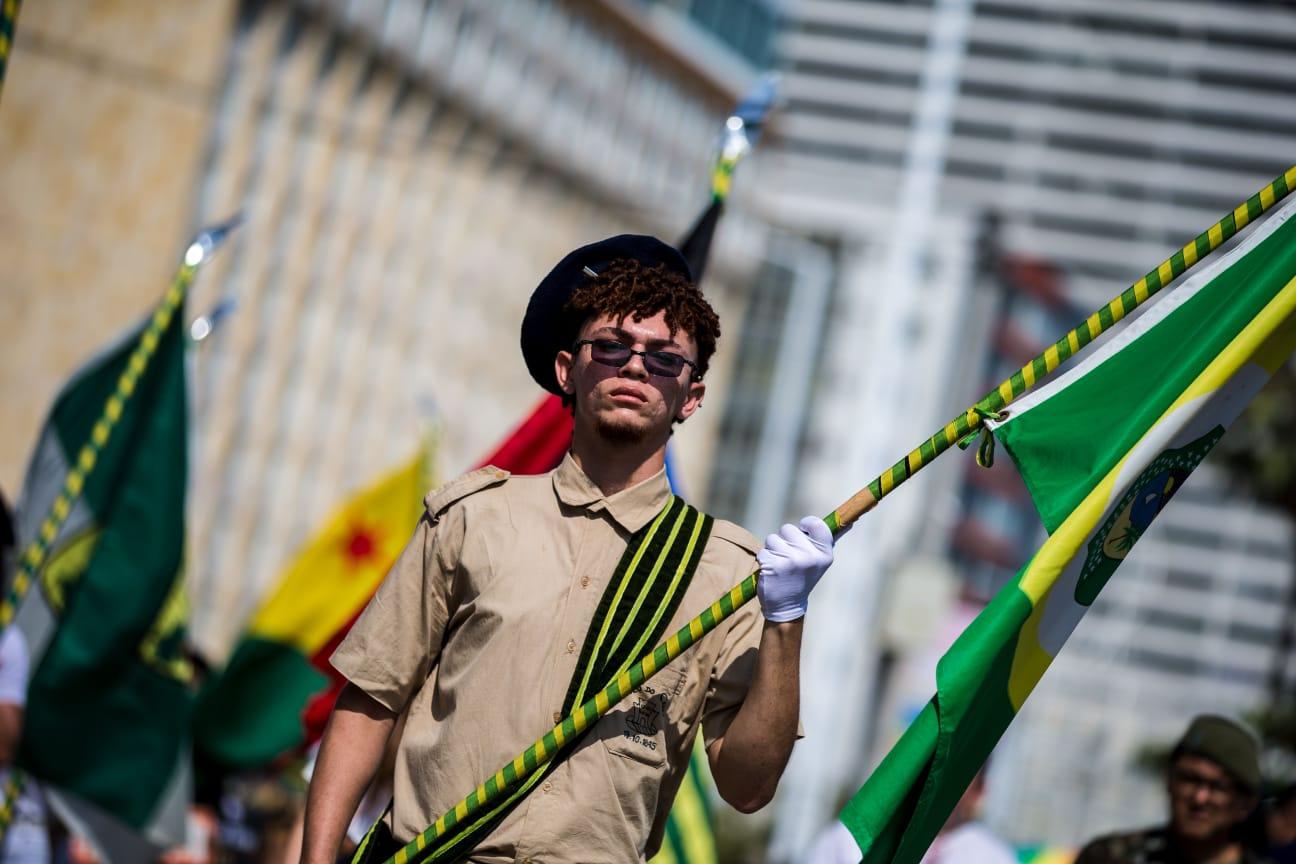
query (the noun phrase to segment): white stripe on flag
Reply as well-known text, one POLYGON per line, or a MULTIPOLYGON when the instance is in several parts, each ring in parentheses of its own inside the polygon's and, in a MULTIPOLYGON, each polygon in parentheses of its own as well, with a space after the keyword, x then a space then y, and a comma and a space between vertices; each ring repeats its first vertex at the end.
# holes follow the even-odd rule
POLYGON ((1170 314, 1187 302, 1270 235, 1296 213, 1296 197, 1262 221, 1242 243, 1205 269, 1193 275, 1181 285, 1165 290, 1152 300, 1142 315, 1128 323, 1069 370, 1019 398, 1006 411, 1007 416, 1001 421, 986 420, 986 425, 993 430, 1030 410, 1040 403, 1054 396, 1091 372, 1131 344, 1148 333, 1170 314))

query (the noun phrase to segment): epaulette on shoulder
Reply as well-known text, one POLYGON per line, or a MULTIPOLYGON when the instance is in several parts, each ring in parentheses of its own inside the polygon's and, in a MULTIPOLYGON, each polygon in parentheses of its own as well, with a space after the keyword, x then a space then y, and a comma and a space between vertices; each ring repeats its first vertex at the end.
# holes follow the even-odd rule
POLYGON ((504 483, 511 476, 509 471, 488 465, 465 474, 429 493, 424 500, 427 512, 434 521, 452 504, 480 491, 504 483))
POLYGON ((711 536, 724 540, 744 550, 753 556, 761 549, 761 544, 754 535, 735 523, 721 519, 716 519, 712 525, 711 536))

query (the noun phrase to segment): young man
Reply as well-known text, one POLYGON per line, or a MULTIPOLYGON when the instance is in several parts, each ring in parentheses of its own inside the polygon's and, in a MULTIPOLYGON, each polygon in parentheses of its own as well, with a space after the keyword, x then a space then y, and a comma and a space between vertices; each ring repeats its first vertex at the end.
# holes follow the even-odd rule
POLYGON ((1261 777, 1258 745, 1251 733, 1227 718, 1211 715, 1195 717, 1172 753, 1167 779, 1170 815, 1168 825, 1151 829, 1111 835, 1094 840, 1081 850, 1075 864, 1264 864, 1266 859, 1247 847, 1241 834, 1242 826, 1257 803, 1261 777))
POLYGON ((328 726, 309 793, 303 863, 333 862, 342 834, 399 715, 407 718, 396 761, 393 805, 371 836, 368 860, 383 861, 610 680, 759 566, 760 610, 749 604, 650 679, 567 748, 522 794, 464 826, 446 860, 542 862, 546 864, 641 861, 655 852, 699 725, 720 794, 741 811, 754 811, 771 800, 798 731, 799 647, 808 593, 832 561, 832 535, 813 517, 770 536, 761 552, 748 532, 690 509, 670 493, 663 460, 672 425, 691 416, 706 396, 705 375, 720 330, 717 316, 692 282, 679 252, 650 237, 623 235, 578 249, 560 262, 534 292, 522 328, 523 352, 533 378, 574 407, 573 447, 557 470, 541 477, 514 477, 491 467, 470 474, 427 496, 425 514, 409 545, 331 662, 349 679, 328 726))

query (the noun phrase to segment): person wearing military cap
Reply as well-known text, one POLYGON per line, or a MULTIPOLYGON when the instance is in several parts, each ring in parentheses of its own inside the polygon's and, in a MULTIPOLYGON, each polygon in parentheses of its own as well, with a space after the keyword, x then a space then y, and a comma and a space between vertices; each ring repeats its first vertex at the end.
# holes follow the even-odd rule
POLYGON ((1247 846, 1241 830, 1257 803, 1260 786, 1259 747, 1255 737, 1235 721, 1215 715, 1197 715, 1172 751, 1167 777, 1170 817, 1167 825, 1151 829, 1110 835, 1096 839, 1082 849, 1075 864, 1200 864, 1263 864, 1268 860, 1247 846))
POLYGON ((759 608, 749 603, 659 672, 576 740, 520 796, 452 837, 446 860, 542 862, 546 864, 643 861, 660 847, 666 818, 700 728, 719 794, 741 811, 754 811, 770 801, 798 734, 800 641, 808 594, 832 561, 833 537, 823 521, 810 517, 759 542, 739 526, 707 516, 671 494, 664 470, 665 449, 674 424, 688 420, 707 396, 705 377, 720 331, 718 317, 691 279, 688 264, 676 249, 649 236, 621 235, 576 249, 537 286, 523 320, 521 339, 526 366, 539 385, 563 398, 575 416, 572 447, 557 470, 540 477, 516 477, 492 467, 473 472, 430 494, 413 538, 331 661, 348 680, 326 731, 309 793, 303 863, 329 863, 398 716, 406 719, 396 759, 393 802, 367 842, 380 862, 627 667, 759 566, 759 608))

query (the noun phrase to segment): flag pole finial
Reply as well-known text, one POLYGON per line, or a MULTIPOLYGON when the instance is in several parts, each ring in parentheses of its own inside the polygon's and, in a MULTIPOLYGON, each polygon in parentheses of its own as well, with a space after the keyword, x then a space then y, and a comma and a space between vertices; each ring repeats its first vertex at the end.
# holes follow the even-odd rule
POLYGON ((184 254, 184 264, 189 267, 197 268, 222 245, 232 231, 241 225, 244 219, 241 211, 224 221, 205 227, 198 232, 184 254))

